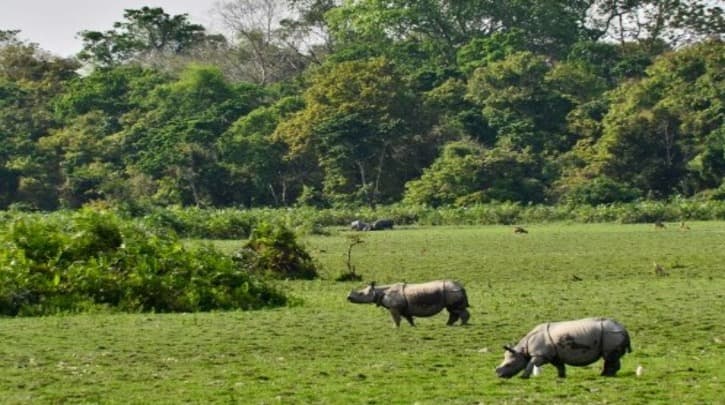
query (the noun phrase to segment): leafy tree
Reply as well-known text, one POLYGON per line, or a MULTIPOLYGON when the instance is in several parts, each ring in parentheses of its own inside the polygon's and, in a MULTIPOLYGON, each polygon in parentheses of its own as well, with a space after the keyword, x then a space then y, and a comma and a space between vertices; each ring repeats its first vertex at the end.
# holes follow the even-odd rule
POLYGON ((229 171, 232 183, 228 185, 238 195, 233 199, 247 206, 262 205, 288 205, 300 191, 291 188, 300 173, 307 171, 307 167, 294 167, 292 162, 287 162, 284 158, 287 149, 285 144, 272 136, 278 124, 296 111, 302 108, 301 100, 295 97, 287 97, 270 106, 263 106, 238 119, 222 136, 218 142, 222 163, 229 171))
POLYGON ((186 14, 172 16, 164 12, 162 8, 143 7, 139 9, 126 9, 124 13, 125 20, 113 23, 113 29, 105 32, 95 31, 81 31, 79 35, 83 41, 83 48, 78 56, 80 60, 102 67, 106 67, 133 61, 139 62, 148 61, 155 56, 165 56, 182 54, 201 44, 208 42, 223 42, 223 37, 206 35, 204 26, 190 23, 186 14))
POLYGON ((586 23, 594 34, 593 39, 607 38, 617 40, 622 46, 627 42, 636 42, 641 41, 648 45, 656 46, 661 40, 673 45, 696 42, 711 35, 721 36, 725 30, 725 18, 722 7, 715 2, 704 0, 598 0, 592 2, 590 12, 591 19, 586 23))
POLYGON ((324 194, 341 202, 363 201, 370 205, 397 197, 401 193, 402 183, 411 175, 396 170, 407 164, 414 167, 425 145, 422 138, 416 138, 416 127, 421 124, 418 104, 402 83, 393 66, 382 57, 363 61, 346 62, 330 66, 316 74, 304 95, 305 108, 280 124, 275 134, 290 146, 290 157, 294 159, 305 159, 314 155, 323 171, 324 194))
POLYGON ((18 31, 0 31, 0 188, 3 192, 0 198, 0 208, 14 202, 23 202, 37 208, 52 209, 57 206, 56 186, 58 181, 55 171, 48 165, 49 159, 40 153, 36 141, 58 125, 52 111, 52 100, 76 74, 77 64, 70 60, 54 57, 39 49, 36 44, 28 44, 17 39, 18 31))
POLYGON ((309 43, 309 26, 294 19, 296 12, 285 0, 230 0, 217 5, 216 13, 237 41, 232 52, 236 64, 243 73, 244 79, 251 82, 261 84, 277 82, 300 74, 308 64, 321 62, 319 56, 315 54, 316 47, 309 43))
POLYGON ((54 102, 55 111, 60 120, 70 120, 96 110, 109 119, 104 124, 110 132, 121 130, 123 115, 140 110, 153 90, 158 86, 171 81, 170 77, 155 70, 141 67, 128 65, 96 70, 85 76, 76 78, 71 81, 66 89, 54 102))
POLYGON ((177 81, 157 87, 143 107, 145 111, 121 134, 128 148, 127 153, 128 164, 154 179, 159 180, 159 186, 155 198, 164 203, 203 205, 208 204, 226 205, 233 202, 233 192, 225 184, 229 174, 219 163, 218 152, 214 145, 230 124, 259 105, 264 93, 256 86, 243 83, 234 87, 226 82, 218 69, 200 66, 191 66, 177 81))
POLYGON ((523 32, 517 28, 512 30, 503 32, 497 32, 487 36, 475 38, 460 48, 457 53, 457 64, 462 72, 469 77, 477 68, 486 66, 490 63, 502 60, 514 53, 526 50, 526 40, 523 32))
POLYGON ((121 198, 126 187, 117 188, 123 172, 122 147, 117 137, 108 136, 109 118, 96 110, 80 116, 72 121, 64 128, 52 132, 38 141, 39 152, 46 156, 53 158, 54 168, 59 178, 58 191, 59 204, 68 207, 77 208, 90 201, 103 199, 114 200, 121 198))
POLYGON ((477 38, 485 38, 498 33, 504 34, 515 30, 520 33, 527 50, 552 56, 561 55, 583 35, 584 17, 589 6, 588 2, 567 2, 540 0, 521 0, 502 2, 487 0, 465 1, 423 1, 401 0, 389 1, 368 0, 346 3, 328 13, 328 20, 333 37, 341 48, 346 48, 352 44, 366 43, 386 46, 407 41, 418 45, 419 49, 425 49, 441 64, 454 65, 457 50, 477 38))
POLYGON ((566 150, 570 142, 566 137, 565 126, 565 117, 572 107, 572 102, 555 88, 555 80, 550 79, 551 66, 544 57, 535 55, 529 52, 520 52, 476 70, 468 84, 468 97, 482 108, 483 114, 490 126, 498 131, 499 143, 505 143, 519 149, 530 147, 534 153, 547 152, 553 153, 566 150))
POLYGON ((465 82, 459 79, 450 79, 437 87, 423 94, 426 112, 435 118, 432 131, 437 133, 436 139, 443 143, 447 141, 471 138, 487 146, 493 146, 496 141, 497 132, 489 126, 487 121, 483 116, 481 109, 466 96, 467 88, 465 82))
POLYGON ((583 204, 592 205, 609 204, 617 202, 630 202, 642 196, 640 191, 624 183, 617 181, 606 176, 600 176, 592 179, 580 179, 581 181, 575 183, 570 181, 569 188, 562 199, 562 201, 571 204, 583 204))
POLYGON ((648 78, 622 87, 615 93, 612 106, 603 120, 603 135, 596 146, 598 153, 591 165, 596 172, 633 186, 656 197, 664 197, 674 192, 689 195, 706 188, 717 187, 725 174, 724 146, 722 139, 723 116, 725 97, 725 86, 721 72, 725 69, 724 48, 722 42, 710 42, 665 55, 647 70, 648 78))
POLYGON ((622 45, 591 41, 582 41, 573 45, 566 59, 567 62, 586 67, 592 73, 606 81, 609 86, 613 87, 625 80, 645 77, 645 70, 652 62, 656 55, 662 52, 664 48, 647 49, 640 43, 629 43, 622 45))
POLYGON ((423 204, 432 206, 453 205, 464 206, 469 204, 499 201, 540 202, 544 199, 545 184, 540 174, 541 170, 535 157, 528 153, 502 148, 487 149, 472 141, 460 141, 447 144, 439 158, 427 169, 419 179, 407 182, 404 202, 415 204, 423 204))

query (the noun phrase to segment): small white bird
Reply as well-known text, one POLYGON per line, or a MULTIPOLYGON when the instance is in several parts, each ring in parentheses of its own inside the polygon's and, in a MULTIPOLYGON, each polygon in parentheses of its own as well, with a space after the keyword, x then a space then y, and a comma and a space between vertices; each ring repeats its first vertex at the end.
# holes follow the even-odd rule
POLYGON ((640 365, 638 365, 635 373, 637 377, 639 377, 643 375, 643 370, 644 370, 642 366, 640 365))

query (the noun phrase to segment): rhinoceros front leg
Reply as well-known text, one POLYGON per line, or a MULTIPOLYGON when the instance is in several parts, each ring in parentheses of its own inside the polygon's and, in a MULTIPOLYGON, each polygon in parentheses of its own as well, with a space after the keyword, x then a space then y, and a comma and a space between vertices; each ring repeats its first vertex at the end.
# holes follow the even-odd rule
POLYGON ((390 309, 390 312, 396 327, 399 327, 402 318, 405 318, 411 326, 415 326, 413 318, 411 315, 403 314, 399 311, 395 309, 390 309))
POLYGON ((452 311, 449 310, 449 317, 447 323, 448 326, 450 326, 454 324, 459 318, 460 316, 458 312, 452 311))
POLYGON ((533 356, 530 360, 521 376, 521 378, 529 378, 531 375, 533 371, 535 366, 537 367, 541 367, 543 365, 547 363, 547 362, 543 357, 537 356, 533 356))
POLYGON ((555 366, 557 369, 559 378, 565 378, 566 376, 566 369, 564 363, 557 359, 552 361, 551 360, 551 364, 555 366))
POLYGON ((396 328, 400 326, 401 316, 399 312, 394 310, 390 310, 391 315, 393 319, 396 328))

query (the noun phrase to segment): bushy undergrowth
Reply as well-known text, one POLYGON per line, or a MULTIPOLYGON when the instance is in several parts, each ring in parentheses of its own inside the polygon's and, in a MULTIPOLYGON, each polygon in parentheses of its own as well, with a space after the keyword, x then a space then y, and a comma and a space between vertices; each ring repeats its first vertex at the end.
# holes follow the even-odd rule
POLYGON ((251 272, 263 272, 277 278, 290 279, 315 279, 318 275, 316 268, 311 257, 297 241, 295 233, 283 225, 262 222, 254 230, 251 236, 242 248, 234 255, 234 259, 242 266, 247 268, 251 272))
POLYGON ((38 214, 20 214, 3 225, 0 234, 0 313, 4 315, 37 315, 70 311, 82 311, 102 307, 125 311, 189 312, 222 309, 249 309, 286 304, 286 297, 259 277, 250 273, 227 256, 209 246, 187 249, 174 234, 134 223, 109 212, 85 209, 74 213, 38 214))
POLYGON ((249 237, 253 229, 262 223, 282 224, 303 234, 318 234, 324 232, 324 227, 339 226, 348 226, 351 221, 358 219, 368 222, 383 218, 392 219, 396 225, 482 225, 570 221, 581 223, 644 223, 656 221, 711 220, 725 220, 725 201, 680 200, 676 199, 669 202, 649 201, 595 205, 524 205, 516 203, 498 203, 474 205, 467 207, 448 207, 436 208, 408 205, 393 205, 376 207, 320 209, 310 207, 241 209, 153 208, 140 215, 151 227, 166 227, 187 238, 224 239, 239 239, 249 237))

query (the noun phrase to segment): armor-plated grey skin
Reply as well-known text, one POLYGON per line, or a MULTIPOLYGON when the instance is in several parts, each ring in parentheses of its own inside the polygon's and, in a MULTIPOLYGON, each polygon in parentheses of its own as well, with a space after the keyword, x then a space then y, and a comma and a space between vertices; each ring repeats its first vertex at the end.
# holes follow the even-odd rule
POLYGON ((611 319, 605 318, 587 318, 585 319, 539 324, 513 347, 503 346, 506 351, 504 360, 496 370, 498 377, 509 378, 524 370, 521 378, 529 378, 534 368, 549 363, 553 364, 558 370, 558 376, 563 379, 566 375, 565 365, 580 366, 586 366, 601 358, 605 359, 601 376, 614 376, 621 367, 620 358, 627 352, 631 352, 630 338, 627 331, 622 325, 611 319))
POLYGON ((362 221, 358 220, 353 221, 350 226, 352 230, 361 231, 373 231, 378 230, 393 229, 394 224, 393 220, 387 219, 381 219, 383 220, 378 220, 371 223, 366 223, 362 221))
POLYGON ((393 220, 387 219, 383 219, 373 222, 370 226, 370 230, 376 230, 393 229, 394 224, 393 220))
POLYGON ((466 324, 470 317, 467 307, 469 306, 465 289, 459 283, 449 280, 439 280, 417 284, 398 283, 390 285, 376 286, 374 282, 362 289, 351 291, 348 297, 349 301, 355 303, 374 303, 387 309, 391 314, 396 327, 400 326, 401 318, 405 318, 411 326, 415 326, 413 317, 428 317, 439 313, 445 308, 449 313, 447 324, 451 325, 460 319, 462 325, 466 324))
POLYGON ((366 223, 359 220, 356 220, 351 223, 351 228, 352 230, 361 231, 367 231, 371 229, 370 225, 366 223))

